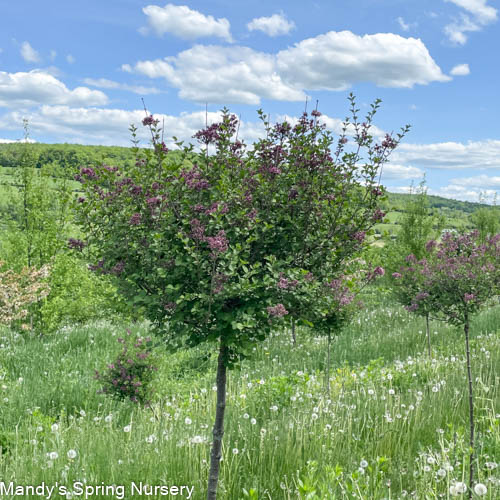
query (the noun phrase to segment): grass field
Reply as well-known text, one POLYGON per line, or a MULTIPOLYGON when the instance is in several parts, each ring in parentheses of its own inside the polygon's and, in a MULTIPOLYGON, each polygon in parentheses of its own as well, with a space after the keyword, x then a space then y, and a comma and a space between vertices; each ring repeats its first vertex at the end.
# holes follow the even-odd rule
MULTIPOLYGON (((344 499, 450 498, 450 486, 456 481, 467 482, 468 458, 468 415, 463 332, 440 323, 432 323, 433 360, 426 357, 423 320, 397 307, 383 306, 366 309, 333 343, 331 395, 324 393, 325 341, 306 329, 298 329, 298 346, 291 346, 289 331, 276 332, 228 376, 228 401, 219 497, 225 499, 344 499)), ((93 375, 115 359, 126 326, 103 322, 84 326, 65 327, 53 336, 31 338, 5 330, 0 331, 0 387, 2 409, 0 413, 0 480, 19 484, 67 486, 68 494, 51 498, 86 498, 82 488, 115 485, 114 496, 97 490, 89 498, 119 498, 123 485, 125 498, 146 498, 132 491, 133 484, 190 486, 190 499, 204 499, 215 405, 215 357, 203 347, 171 354, 157 346, 160 363, 154 382, 156 389, 151 408, 142 408, 97 393, 100 385, 93 375)), ((472 327, 473 370, 477 421, 477 476, 489 491, 481 498, 500 499, 500 306, 496 306, 476 317, 472 327)), ((149 336, 147 324, 132 326, 132 331, 149 336)), ((163 498, 153 489, 149 498, 163 498)), ((188 498, 187 489, 178 498, 188 498)))

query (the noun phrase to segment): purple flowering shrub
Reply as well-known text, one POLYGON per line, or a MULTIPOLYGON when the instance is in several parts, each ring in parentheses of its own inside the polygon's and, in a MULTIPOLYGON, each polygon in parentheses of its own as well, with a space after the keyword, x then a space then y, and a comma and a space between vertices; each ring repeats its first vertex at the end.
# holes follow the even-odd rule
POLYGON ((395 284, 399 298, 408 310, 419 313, 432 314, 456 326, 463 326, 465 337, 469 408, 470 455, 469 460, 469 498, 472 498, 474 478, 475 431, 474 414, 473 381, 469 340, 469 333, 471 316, 492 301, 500 292, 500 234, 481 240, 479 231, 474 231, 463 235, 450 233, 445 234, 441 242, 429 241, 425 248, 429 256, 419 261, 411 254, 407 259, 407 266, 403 266, 400 271, 393 274, 395 284))
POLYGON ((406 258, 406 265, 392 275, 396 296, 408 311, 423 315, 430 313, 455 325, 463 325, 468 317, 476 312, 499 292, 500 280, 500 235, 496 235, 482 243, 478 240, 478 231, 461 235, 445 234, 441 242, 429 241, 426 246, 427 256, 418 261, 412 254, 406 258))
POLYGON ((84 194, 76 205, 77 220, 87 237, 85 250, 93 260, 92 268, 96 273, 112 275, 124 296, 135 308, 139 308, 172 346, 191 346, 206 342, 218 344, 217 393, 217 411, 209 479, 209 498, 215 498, 222 439, 225 402, 226 369, 251 352, 256 343, 265 339, 273 327, 283 324, 288 314, 315 324, 324 316, 325 302, 317 300, 318 294, 332 297, 345 306, 350 302, 349 293, 333 296, 327 287, 316 286, 342 276, 345 265, 364 248, 366 233, 385 216, 379 206, 385 190, 379 184, 380 170, 409 128, 376 144, 369 132, 379 101, 375 102, 364 123, 359 123, 354 98, 350 95, 352 121, 346 120, 340 137, 336 142, 321 120, 321 112, 304 113, 294 126, 287 122, 271 125, 263 113, 258 111, 267 133, 249 148, 238 138, 238 119, 224 108, 221 122, 212 124, 196 133, 201 152, 178 141, 179 152, 174 155, 164 146, 158 120, 149 114, 142 123, 151 131, 152 148, 139 150, 135 127, 131 127, 137 160, 135 165, 121 167, 98 166, 83 168, 78 176, 84 194), (348 126, 354 130, 353 139, 347 139, 348 126), (282 291, 289 291, 285 304, 282 291))
POLYGON ((96 370, 95 378, 102 383, 101 393, 107 394, 122 400, 128 399, 133 402, 138 403, 148 404, 148 398, 151 392, 150 384, 157 369, 154 360, 151 349, 152 343, 150 338, 145 338, 132 335, 130 330, 127 330, 127 335, 123 338, 118 338, 117 341, 123 346, 121 351, 115 360, 109 364, 104 372, 100 372, 96 370))

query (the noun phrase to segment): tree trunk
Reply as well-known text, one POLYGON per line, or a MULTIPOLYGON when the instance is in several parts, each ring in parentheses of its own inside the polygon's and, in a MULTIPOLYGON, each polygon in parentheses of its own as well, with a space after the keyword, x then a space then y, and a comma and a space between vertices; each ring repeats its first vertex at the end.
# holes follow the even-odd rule
POLYGON ((469 395, 469 412, 470 434, 470 445, 469 468, 469 499, 472 498, 473 479, 474 467, 474 418, 473 395, 473 391, 470 356, 469 337, 469 317, 467 311, 465 314, 465 320, 464 329, 466 341, 467 370, 469 395))
POLYGON ((291 321, 292 327, 291 333, 292 335, 292 344, 295 348, 296 344, 296 340, 295 325, 295 318, 292 317, 291 321))
POLYGON ((226 402, 226 357, 227 349, 221 337, 218 360, 217 375, 216 381, 217 389, 217 396, 216 415, 213 430, 213 440, 211 453, 208 485, 207 496, 207 500, 216 500, 217 496, 217 490, 220 466, 220 461, 222 457, 222 441, 224 433, 224 418, 226 402))
POLYGON ((328 339, 327 356, 326 377, 326 391, 329 398, 330 396, 330 371, 331 351, 331 334, 332 333, 328 332, 328 339))
POLYGON ((431 344, 430 332, 429 321, 429 313, 427 313, 426 316, 426 329, 428 349, 428 355, 430 359, 432 357, 431 344))

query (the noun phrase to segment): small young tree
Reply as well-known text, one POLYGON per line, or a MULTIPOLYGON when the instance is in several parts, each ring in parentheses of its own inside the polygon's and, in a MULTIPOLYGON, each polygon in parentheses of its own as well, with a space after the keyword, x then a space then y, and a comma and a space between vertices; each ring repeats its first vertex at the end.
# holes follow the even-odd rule
MULTIPOLYGON (((493 201, 493 205, 489 207, 482 207, 475 210, 471 215, 471 219, 473 226, 479 233, 479 237, 482 242, 484 242, 490 237, 498 233, 500 226, 500 207, 497 206, 496 201, 496 195, 493 201)), ((480 196, 480 202, 485 203, 487 198, 484 196, 480 196)))
MULTIPOLYGON (((389 252, 391 256, 390 271, 396 271, 402 265, 409 255, 418 262, 427 255, 426 243, 437 236, 444 226, 444 216, 431 215, 429 208, 429 203, 424 179, 419 185, 415 192, 410 192, 410 197, 405 206, 404 214, 401 220, 401 227, 396 239, 392 244, 389 252)), ((428 355, 432 356, 431 347, 429 317, 429 312, 425 307, 425 299, 420 297, 420 306, 416 312, 425 318, 428 355)), ((405 290, 398 286, 395 295, 396 299, 404 305, 409 306, 408 302, 414 297, 412 288, 405 290)))
POLYGON ((207 495, 208 500, 216 498, 224 428, 227 369, 251 351, 288 312, 281 301, 282 295, 277 284, 285 275, 299 280, 304 300, 319 316, 308 285, 311 275, 322 282, 339 273, 347 261, 357 252, 367 230, 384 216, 377 205, 382 193, 378 183, 380 169, 407 129, 396 137, 386 136, 382 143, 373 145, 369 130, 378 105, 377 100, 363 125, 358 122, 354 99, 351 95, 352 124, 346 121, 343 133, 332 152, 333 137, 318 120, 322 113, 313 110, 310 117, 305 113, 295 125, 285 122, 272 126, 264 114, 259 112, 267 131, 267 137, 256 142, 250 151, 237 137, 238 119, 224 108, 221 122, 206 127, 193 136, 205 147, 205 154, 197 154, 192 145, 184 147, 182 156, 172 156, 161 139, 159 121, 149 114, 142 123, 151 129, 153 149, 140 152, 136 146, 137 162, 134 166, 121 168, 104 165, 83 168, 79 176, 84 192, 78 203, 78 219, 88 237, 89 249, 96 260, 95 271, 114 274, 124 295, 147 315, 171 343, 192 346, 205 342, 218 343, 217 382, 217 401, 207 495), (355 135, 353 151, 346 151, 346 129, 352 126, 355 135), (364 149, 366 153, 365 164, 361 155, 364 149))
POLYGON ((500 292, 500 234, 488 239, 482 244, 479 240, 479 233, 475 231, 464 235, 449 233, 445 234, 441 243, 431 241, 426 245, 430 257, 418 261, 411 255, 408 261, 409 266, 401 268, 400 273, 394 274, 396 284, 409 299, 412 294, 411 303, 407 306, 408 310, 431 312, 450 323, 464 328, 466 353, 469 401, 470 446, 469 467, 469 498, 472 497, 474 470, 474 421, 473 382, 471 370, 469 339, 470 322, 472 315, 476 313, 500 292))

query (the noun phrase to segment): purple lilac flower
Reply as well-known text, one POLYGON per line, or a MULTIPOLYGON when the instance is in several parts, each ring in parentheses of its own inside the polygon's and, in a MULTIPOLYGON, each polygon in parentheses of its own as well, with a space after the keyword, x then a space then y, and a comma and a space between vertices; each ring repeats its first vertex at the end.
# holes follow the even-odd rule
POLYGON ((288 312, 283 305, 283 304, 280 303, 273 307, 271 306, 267 307, 267 311, 270 316, 277 317, 282 317, 287 314, 288 314, 288 312))
POLYGON ((139 225, 141 221, 141 214, 139 213, 135 213, 130 217, 129 224, 132 225, 139 225))

